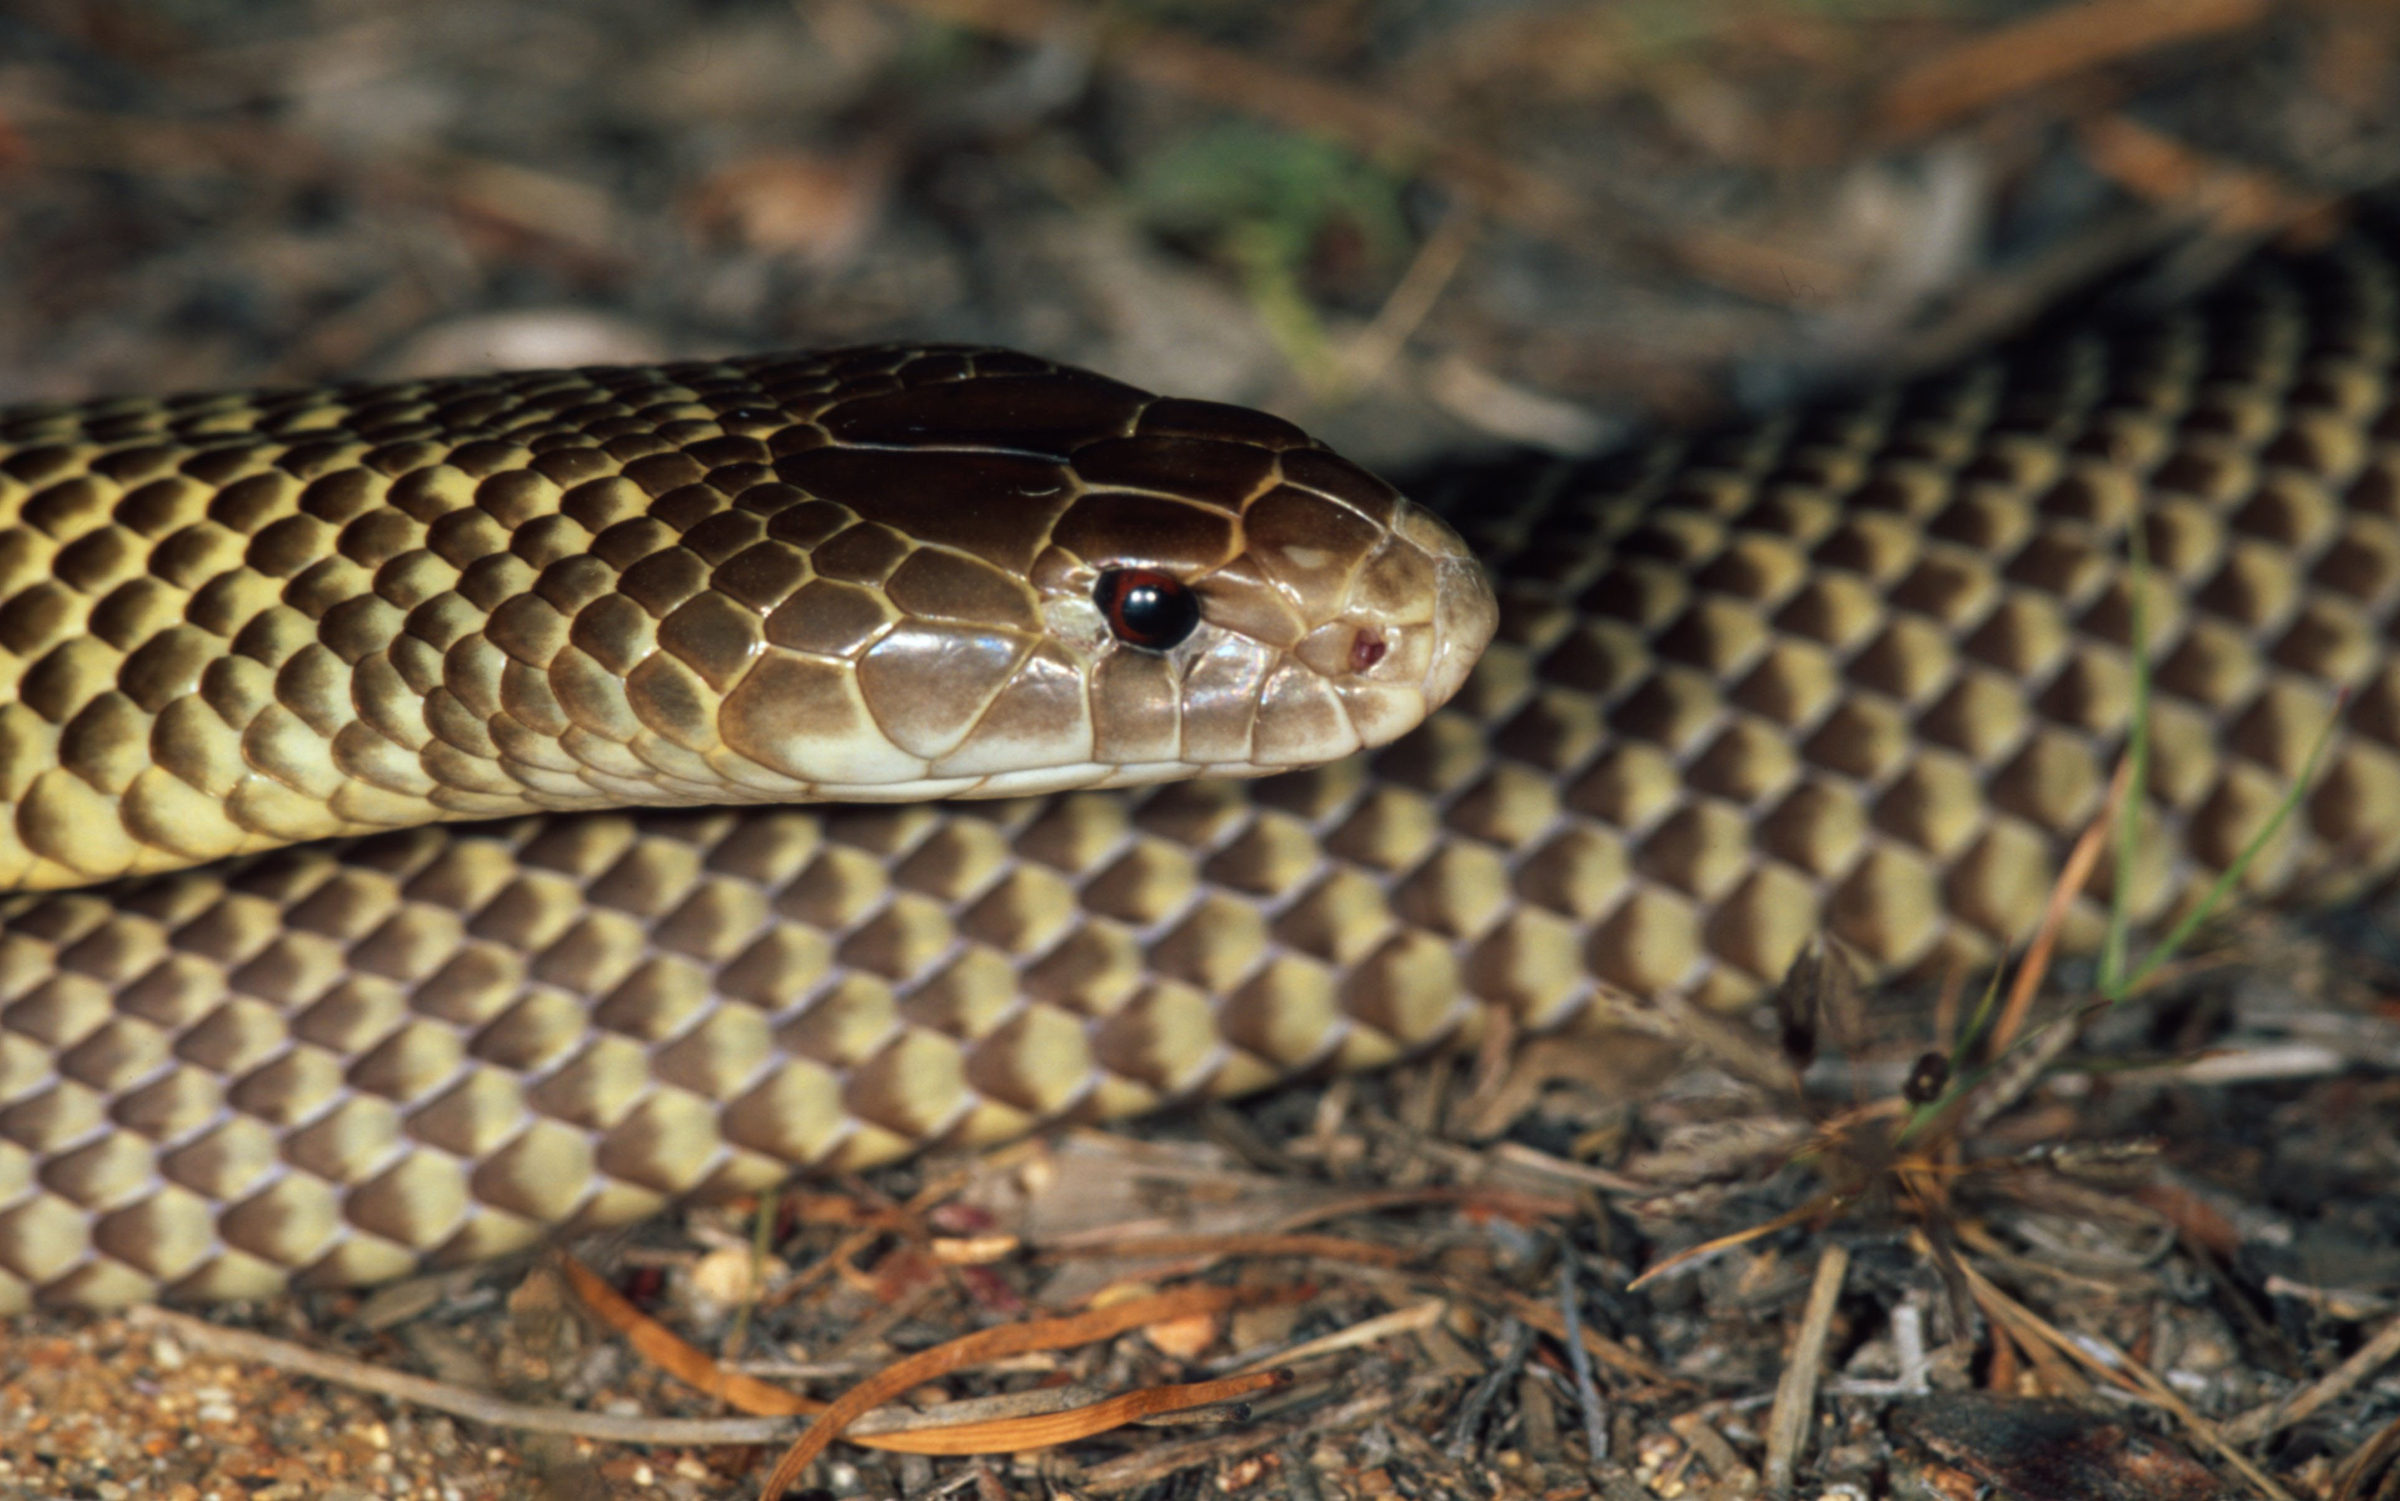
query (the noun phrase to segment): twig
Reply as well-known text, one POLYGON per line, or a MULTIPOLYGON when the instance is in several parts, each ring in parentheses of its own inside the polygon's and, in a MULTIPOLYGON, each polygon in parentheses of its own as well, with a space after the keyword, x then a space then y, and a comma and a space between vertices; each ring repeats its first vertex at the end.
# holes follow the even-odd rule
POLYGON ((2270 7, 2265 0, 2089 0, 2039 11, 2021 22, 1985 33, 1909 68, 1887 90, 1878 109, 1887 139, 1905 140, 1936 130, 1984 107, 2113 61, 2202 36, 2245 28, 2265 19, 2270 7))
POLYGON ((1487 1155, 1494 1162, 1613 1193, 1643 1195, 1658 1192, 1659 1185, 1624 1173, 1614 1172, 1556 1156, 1514 1141, 1500 1141, 1487 1149, 1487 1155))
POLYGON ((1354 338, 1342 357, 1342 375, 1349 388, 1356 391, 1374 385, 1432 310, 1465 259, 1476 237, 1477 217, 1469 208, 1453 205, 1419 247, 1416 256, 1371 323, 1354 338))
POLYGON ((2275 174, 2207 157, 2186 144, 2121 112, 2080 120, 2077 132, 2087 158, 2097 170, 2139 196, 2189 216, 2206 215, 2215 233, 2237 237, 2256 236, 2331 210, 2336 201, 2327 195, 2303 192, 2275 174))
POLYGON ((1123 1258, 1178 1257, 1203 1258, 1288 1256, 1380 1267, 1400 1267, 1412 1259, 1408 1250, 1333 1235, 1256 1233, 1123 1235, 1112 1238, 1106 1233, 1116 1227, 1103 1225, 1079 1238, 1063 1236, 1054 1241, 1038 1243, 1031 1248, 1037 1256, 1063 1258, 1123 1258))
POLYGON ((2005 1319, 2031 1354, 2045 1346, 2064 1358, 2144 1397, 2174 1417, 2185 1429, 2233 1468, 2261 1494, 2273 1501, 2294 1501, 2290 1494, 2239 1450, 2220 1427, 2201 1418, 2164 1380, 2099 1336, 2086 1332, 2072 1338, 2008 1295, 1972 1266, 1962 1261, 1958 1265, 1980 1305, 1996 1319, 2005 1319))
POLYGON ((653 1365, 704 1394, 724 1401, 740 1410, 759 1415, 802 1415, 821 1412, 827 1404, 729 1369, 644 1314, 610 1284, 573 1255, 561 1255, 560 1262, 569 1285, 588 1310, 653 1365))
MULTIPOLYGON (((2366 1501, 2366 1487, 2400 1452, 2400 1417, 2384 1427, 2338 1467, 2333 1477, 2332 1501, 2366 1501)), ((2388 1487, 2381 1493, 2388 1497, 2388 1487)))
POLYGON ((1829 1242, 1821 1253, 1799 1330, 1778 1384, 1770 1416, 1764 1478, 1768 1491, 1779 1493, 1790 1490, 1805 1446, 1832 1317, 1846 1278, 1851 1253, 1840 1242, 1829 1242))
POLYGON ((2079 836, 2050 892, 2041 925, 2016 976, 2002 1013, 1991 1033, 1990 1050, 1994 1057, 2005 1055, 2014 1046, 2034 1000, 2048 974, 2052 957, 2076 898, 2084 888, 2117 820, 2122 818, 2136 763, 2129 758, 2121 761, 2112 778, 2102 810, 2079 836))
POLYGON ((675 1419, 634 1417, 513 1402, 449 1384, 298 1346, 246 1331, 225 1328, 156 1306, 128 1309, 126 1320, 135 1326, 167 1331, 188 1347, 239 1360, 251 1361, 501 1428, 566 1435, 614 1443, 674 1445, 769 1444, 789 1440, 798 1426, 788 1418, 675 1419))
POLYGON ((1164 1320, 1297 1300, 1307 1289, 1194 1286, 1130 1300, 1080 1314, 1034 1320, 984 1329, 896 1361, 844 1393, 786 1450, 761 1489, 761 1501, 778 1501, 854 1418, 925 1381, 966 1367, 1025 1353, 1093 1342, 1164 1320))
POLYGON ((1242 1364, 1233 1374, 1275 1367, 1289 1367, 1330 1354, 1370 1344, 1398 1335, 1412 1333, 1436 1326, 1448 1312, 1449 1302, 1436 1298, 1355 1323, 1338 1331, 1242 1364))
POLYGON ((1486 1299, 1571 1348, 1581 1349, 1591 1358, 1623 1374, 1661 1385, 1688 1388, 1689 1384, 1622 1343, 1580 1325, 1570 1312, 1554 1302, 1546 1302, 1529 1296, 1506 1294, 1486 1299))
POLYGON ((1580 1322, 1578 1281, 1578 1259, 1571 1245, 1564 1245, 1558 1275, 1559 1309, 1578 1403, 1587 1439, 1588 1464, 1596 1467, 1606 1462, 1609 1450, 1607 1425, 1580 1322))
POLYGON ((1474 1453, 1489 1410, 1503 1389, 1517 1380, 1531 1352, 1535 1336, 1531 1326, 1517 1320, 1508 1321, 1507 1340, 1500 1363, 1476 1383, 1460 1403, 1453 1418, 1451 1433, 1443 1448, 1447 1458, 1465 1464, 1474 1453))
MULTIPOLYGON (((1289 1385, 1290 1372, 1278 1369, 1211 1381, 1144 1388, 1069 1407, 1043 1412, 1044 1394, 1015 1394, 992 1403, 1005 1415, 965 1422, 951 1422, 938 1410, 915 1415, 910 1427, 897 1427, 869 1436, 846 1431, 844 1436, 867 1446, 923 1455, 966 1456, 1015 1453, 1059 1445, 1141 1421, 1187 1414, 1193 1409, 1239 1402, 1241 1398, 1289 1385)), ((1247 1415, 1246 1405, 1230 1409, 1237 1418, 1247 1415)))
POLYGON ((2343 1396, 2400 1355, 2400 1316, 2387 1321, 2366 1344, 2319 1381, 2276 1402, 2240 1415, 2224 1424, 2222 1431, 2227 1442, 2250 1445, 2305 1420, 2331 1402, 2343 1396))

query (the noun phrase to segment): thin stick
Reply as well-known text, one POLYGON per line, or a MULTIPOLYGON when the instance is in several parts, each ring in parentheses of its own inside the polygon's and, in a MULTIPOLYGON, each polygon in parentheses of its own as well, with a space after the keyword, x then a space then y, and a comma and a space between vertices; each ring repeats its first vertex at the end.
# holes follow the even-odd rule
POLYGON ((1562 1307, 1526 1295, 1496 1293, 1480 1295, 1483 1302, 1503 1309, 1565 1345, 1583 1350, 1591 1359, 1641 1381, 1688 1390, 1696 1388, 1621 1343, 1575 1322, 1562 1307))
POLYGON ((559 1261, 570 1287, 588 1310, 650 1363, 703 1394, 726 1402, 738 1409, 757 1415, 801 1415, 822 1412, 828 1403, 800 1395, 726 1367, 639 1310, 614 1287, 577 1258, 563 1253, 559 1261))
POLYGON ((266 1365, 501 1428, 566 1435, 614 1443, 676 1445, 771 1444, 787 1441, 797 1429, 790 1418, 666 1419, 622 1416, 582 1410, 528 1405, 273 1339, 252 1332, 224 1328, 152 1305, 129 1309, 124 1317, 135 1326, 167 1331, 189 1348, 266 1365))
POLYGON ((2102 1338, 2089 1332, 2070 1337, 2012 1298, 1971 1265, 1958 1263, 1977 1301, 1996 1319, 2005 1318, 2027 1344, 2028 1354, 2043 1346, 2102 1377, 2142 1396, 2175 1418, 2184 1428, 2223 1459, 2269 1501, 2294 1501, 2294 1497, 2235 1446, 2220 1427, 2201 1418, 2164 1380, 2102 1338))
POLYGON ((1350 390, 1364 389, 1378 381, 1431 311, 1465 259, 1477 236, 1477 216, 1465 206, 1453 206, 1438 222, 1371 323, 1351 343, 1343 356, 1343 379, 1350 390))
POLYGON ((1850 1251, 1838 1242, 1826 1244, 1818 1263, 1801 1325, 1778 1385, 1770 1415, 1765 1470, 1766 1489, 1779 1494, 1790 1490, 1805 1446, 1830 1325, 1850 1264, 1850 1251))
POLYGON ((853 1441, 913 1454, 956 1456, 1013 1453, 1059 1445, 1136 1422, 1203 1406, 1218 1405, 1290 1384, 1290 1373, 1279 1369, 1197 1383, 1147 1388, 1052 1412, 900 1430, 873 1436, 852 1435, 853 1441))
POLYGON ((1219 1286, 1196 1286, 1134 1299, 1080 1314, 993 1327, 938 1345, 891 1364, 847 1391, 788 1448, 762 1487, 761 1501, 779 1501, 807 1468, 841 1433, 851 1420, 920 1383, 966 1367, 1029 1352, 1092 1342, 1160 1321, 1300 1299, 1306 1288, 1251 1289, 1219 1286))
POLYGON ((1588 1463, 1596 1467, 1606 1462, 1609 1451, 1608 1433, 1603 1409, 1594 1378, 1591 1358, 1584 1345, 1580 1319, 1577 1280, 1578 1260, 1571 1244, 1563 1247, 1558 1277, 1558 1301, 1575 1389, 1587 1439, 1588 1463))
POLYGON ((1442 1449, 1452 1461, 1464 1464, 1475 1454, 1480 1434, 1491 1407, 1503 1390, 1517 1380, 1532 1350, 1535 1334, 1531 1326, 1513 1319, 1508 1322, 1502 1360, 1474 1386, 1460 1404, 1452 1424, 1452 1433, 1442 1449))
POLYGON ((1243 1364, 1232 1374, 1246 1374, 1271 1368, 1286 1368, 1400 1335, 1415 1333, 1438 1326, 1451 1307, 1445 1299, 1435 1298, 1354 1323, 1331 1334, 1319 1337, 1243 1364))
POLYGON ((2123 815, 2135 764, 2127 757, 2113 774, 2103 810, 2079 837, 2049 897, 2041 926, 2019 971, 1991 1039, 1991 1054, 1996 1057, 2006 1053, 2014 1044, 2044 979, 2070 910, 2107 844, 2112 826, 2123 815))
POLYGON ((2222 1434, 2229 1443, 2250 1445, 2307 1419, 2327 1404, 2343 1396, 2400 1355, 2400 1316, 2389 1321, 2364 1345, 2327 1376, 2281 1400, 2240 1415, 2223 1425, 2222 1434))

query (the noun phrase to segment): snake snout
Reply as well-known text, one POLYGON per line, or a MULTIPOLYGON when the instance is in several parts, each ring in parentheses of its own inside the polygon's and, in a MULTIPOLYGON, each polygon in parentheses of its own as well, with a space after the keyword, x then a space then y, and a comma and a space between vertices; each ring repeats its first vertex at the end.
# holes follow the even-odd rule
POLYGON ((1496 633, 1499 606, 1487 573, 1474 558, 1465 554, 1462 543, 1459 555, 1443 559, 1437 566, 1434 660, 1426 675, 1427 713, 1447 703, 1458 692, 1496 633))
POLYGON ((1496 612, 1490 587, 1460 538, 1437 518, 1385 489, 1380 531, 1372 545, 1360 549, 1342 572, 1329 614, 1297 643, 1291 654, 1338 707, 1353 749, 1387 744, 1415 727, 1456 692, 1492 635, 1496 612))
POLYGON ((1494 634, 1498 611, 1489 581, 1458 535, 1430 512, 1401 500, 1393 514, 1391 542, 1363 572, 1347 668, 1347 681, 1339 683, 1344 705, 1365 746, 1382 745, 1413 728, 1456 693, 1494 634))

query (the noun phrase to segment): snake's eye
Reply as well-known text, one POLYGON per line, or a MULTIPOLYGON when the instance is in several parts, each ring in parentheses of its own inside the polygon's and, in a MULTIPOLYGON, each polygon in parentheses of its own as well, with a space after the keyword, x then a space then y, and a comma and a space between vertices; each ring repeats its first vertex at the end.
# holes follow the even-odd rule
POLYGON ((1187 639, 1200 621, 1199 601, 1181 580, 1161 570, 1141 568, 1104 570, 1097 581, 1094 597, 1112 633, 1123 643, 1149 651, 1167 651, 1187 639))

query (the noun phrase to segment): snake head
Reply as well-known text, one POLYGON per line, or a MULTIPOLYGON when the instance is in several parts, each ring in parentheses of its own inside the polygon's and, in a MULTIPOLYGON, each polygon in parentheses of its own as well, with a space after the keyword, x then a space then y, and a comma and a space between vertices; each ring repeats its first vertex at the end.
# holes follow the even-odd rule
POLYGON ((1286 422, 1242 408, 1153 396, 1091 373, 984 349, 851 351, 819 394, 793 388, 778 398, 808 424, 777 436, 776 482, 801 501, 771 519, 767 534, 806 552, 811 579, 766 612, 761 658, 726 697, 720 723, 728 747, 839 797, 997 796, 1208 775, 1258 775, 1333 759, 1405 734, 1456 691, 1493 633, 1497 610, 1485 576, 1450 528, 1286 422))
POLYGON ((1190 773, 1268 772, 1323 762, 1398 738, 1454 694, 1492 635, 1497 610, 1482 571, 1450 528, 1373 476, 1276 419, 1245 409, 1191 401, 1160 401, 1147 408, 1133 436, 1079 453, 1075 469, 1088 487, 1063 514, 1032 573, 1053 633, 1089 662, 1096 759, 1124 768, 1120 781, 1190 773), (1166 640, 1146 628, 1154 616, 1180 627, 1166 640))

